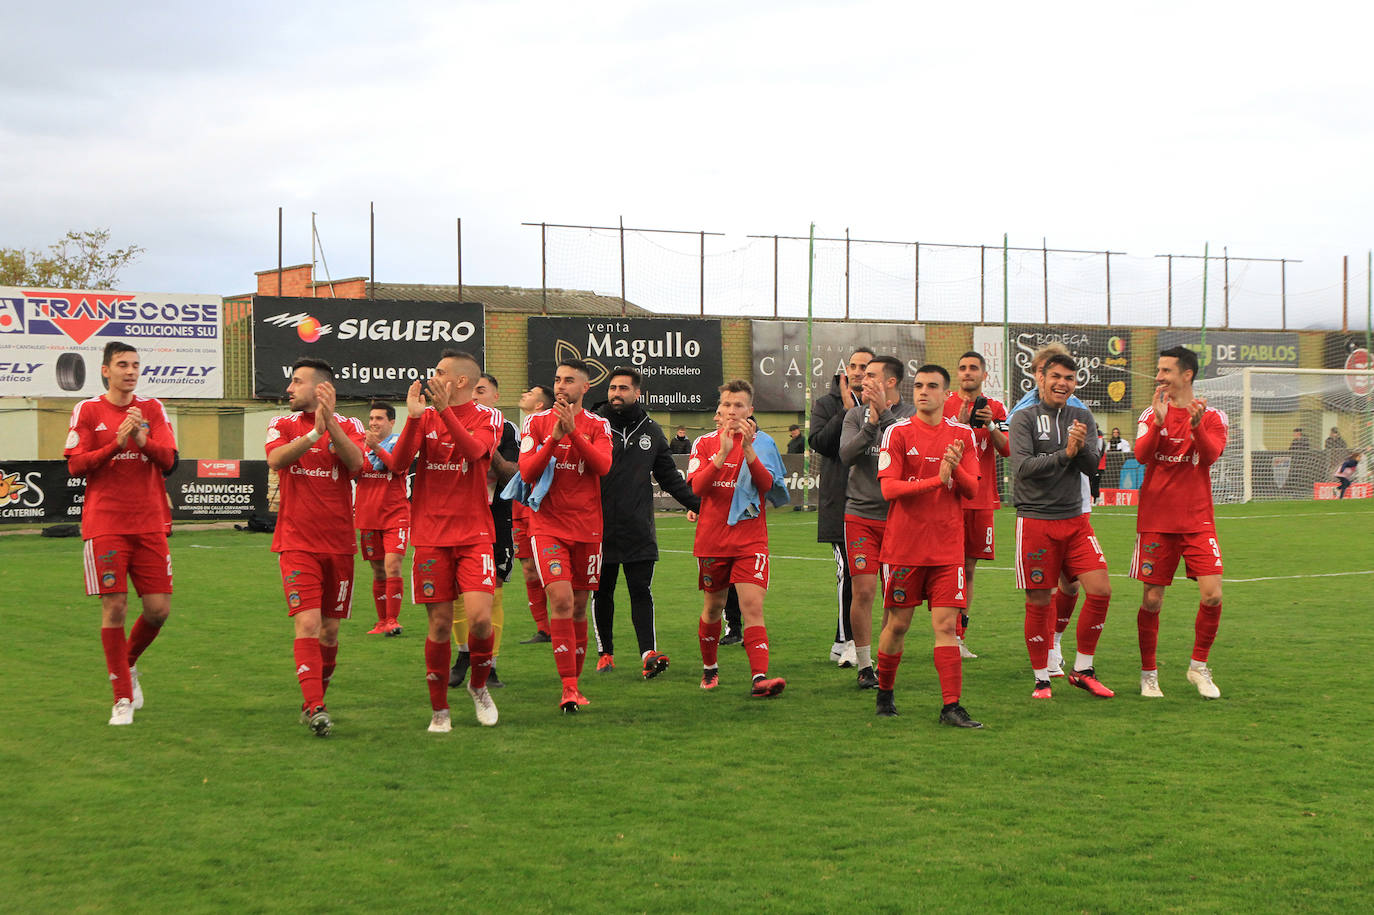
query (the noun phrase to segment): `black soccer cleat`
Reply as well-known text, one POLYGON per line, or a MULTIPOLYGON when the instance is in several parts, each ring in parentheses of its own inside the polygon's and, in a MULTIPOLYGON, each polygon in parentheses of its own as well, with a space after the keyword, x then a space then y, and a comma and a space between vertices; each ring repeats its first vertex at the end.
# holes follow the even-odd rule
POLYGON ((955 727, 976 729, 983 727, 982 723, 971 719, 966 710, 958 702, 943 706, 938 719, 940 723, 955 727))
POLYGON ((487 688, 504 688, 506 684, 499 679, 496 668, 493 666, 489 672, 486 684, 487 688))
POLYGON ((521 640, 519 644, 546 644, 551 643, 552 639, 549 633, 542 631, 537 631, 533 636, 525 640, 521 640))
POLYGON ((893 690, 883 690, 879 689, 877 692, 876 705, 876 715, 880 717, 898 717, 899 714, 895 706, 893 690))
POLYGON ((449 681, 449 687, 454 688, 462 685, 467 675, 470 663, 470 652, 460 650, 451 670, 449 681))
POLYGON ((742 633, 734 629, 730 629, 720 638, 719 645, 723 646, 728 645, 742 644, 742 633))
POLYGON ((879 682, 875 670, 870 666, 859 670, 857 676, 857 686, 859 690, 879 689, 879 682))

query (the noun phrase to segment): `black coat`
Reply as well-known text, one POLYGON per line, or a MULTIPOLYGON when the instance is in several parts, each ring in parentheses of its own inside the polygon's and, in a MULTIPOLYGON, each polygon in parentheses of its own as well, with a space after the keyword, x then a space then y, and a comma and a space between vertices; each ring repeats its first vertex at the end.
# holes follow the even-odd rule
POLYGON ((829 393, 814 402, 810 420, 809 441, 812 451, 819 455, 819 473, 817 525, 817 541, 824 543, 838 543, 844 540, 844 508, 846 499, 849 468, 840 460, 839 451, 845 413, 852 404, 842 404, 838 374, 829 393))
POLYGON ((662 489, 690 511, 700 511, 700 502, 674 463, 667 439, 659 426, 638 403, 621 414, 604 403, 595 412, 609 420, 613 446, 611 467, 601 482, 604 533, 602 547, 603 561, 617 563, 658 560, 651 474, 662 489))

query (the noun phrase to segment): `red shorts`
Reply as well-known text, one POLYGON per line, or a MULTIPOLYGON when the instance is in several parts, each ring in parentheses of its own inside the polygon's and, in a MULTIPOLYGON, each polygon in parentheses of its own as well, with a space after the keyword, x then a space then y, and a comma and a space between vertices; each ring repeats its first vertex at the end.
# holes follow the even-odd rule
POLYGON ((412 598, 417 603, 428 604, 452 601, 460 594, 475 592, 494 593, 496 577, 495 565, 491 543, 476 543, 457 546, 415 546, 412 572, 412 598))
POLYGON ((1184 560, 1187 578, 1194 579, 1208 575, 1221 575, 1223 571, 1222 559, 1215 531, 1177 533, 1144 532, 1138 534, 1129 575, 1147 584, 1168 585, 1172 583, 1180 558, 1184 560))
POLYGON ((1020 589, 1046 590, 1056 588, 1061 572, 1074 579, 1085 572, 1107 568, 1106 561, 1092 527, 1089 515, 1085 514, 1069 519, 1048 520, 1017 517, 1016 526, 1016 587, 1020 589))
POLYGON ((876 575, 880 573, 881 567, 879 556, 881 552, 886 521, 882 520, 865 519, 850 515, 844 515, 844 531, 848 571, 851 577, 855 575, 876 575))
POLYGON ((363 558, 367 560, 383 560, 386 554, 395 554, 404 555, 409 532, 408 528, 394 528, 383 530, 360 530, 360 545, 363 558))
POLYGON ((306 610, 320 609, 323 618, 346 619, 351 616, 351 602, 354 568, 354 556, 350 554, 333 554, 294 550, 287 550, 278 555, 289 617, 306 610))
POLYGON ((730 585, 745 583, 760 586, 766 590, 769 582, 769 555, 766 551, 752 554, 732 557, 698 557, 699 578, 698 585, 700 590, 708 592, 717 592, 728 589, 730 585))
POLYGON ((84 562, 86 591, 89 596, 128 593, 126 578, 131 579, 139 596, 172 593, 172 571, 170 554, 165 532, 121 535, 103 535, 84 541, 84 562))
POLYGON ((602 562, 601 544, 565 541, 545 535, 530 538, 532 556, 537 563, 541 584, 546 588, 553 582, 569 582, 574 591, 596 591, 599 585, 602 562))
POLYGON ((995 559, 994 524, 994 509, 963 509, 964 527, 964 556, 969 559, 990 560, 995 559))
POLYGON ((533 558, 533 553, 531 548, 528 521, 523 519, 518 519, 513 521, 512 531, 513 541, 515 551, 514 556, 518 559, 524 559, 533 558))
POLYGON ((885 608, 912 608, 928 601, 930 607, 948 607, 962 609, 967 607, 967 591, 965 587, 965 572, 962 564, 934 566, 885 566, 884 604, 885 608))

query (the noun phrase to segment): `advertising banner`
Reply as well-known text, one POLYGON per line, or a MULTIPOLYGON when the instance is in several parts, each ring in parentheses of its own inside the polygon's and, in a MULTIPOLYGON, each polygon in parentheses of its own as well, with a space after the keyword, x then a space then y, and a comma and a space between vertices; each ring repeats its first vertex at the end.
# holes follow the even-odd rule
POLYGON ((1004 373, 1004 354, 1006 350, 1006 343, 1003 327, 999 325, 991 326, 979 326, 973 328, 973 349, 984 357, 987 374, 984 380, 984 394, 990 398, 1001 401, 1010 409, 1015 401, 1008 402, 1005 394, 1004 373))
POLYGON ((142 367, 138 394, 161 398, 219 398, 223 396, 222 300, 218 296, 135 292, 52 290, 0 286, 0 396, 85 398, 103 393, 107 386, 101 374, 104 345, 117 339, 137 349, 142 367))
POLYGON ((718 319, 658 318, 552 317, 539 316, 527 318, 528 362, 528 383, 551 385, 558 360, 573 358, 589 363, 592 387, 583 400, 586 407, 605 400, 609 372, 617 366, 633 367, 644 375, 643 402, 649 410, 714 411, 718 401, 718 386, 723 382, 721 328, 718 319))
POLYGON ((403 399, 412 381, 427 379, 444 348, 470 352, 481 362, 484 357, 484 306, 472 303, 254 296, 252 305, 254 393, 255 397, 282 398, 290 378, 290 366, 304 355, 325 360, 334 368, 337 396, 346 399, 403 399))
POLYGON ((1062 343, 1068 348, 1078 366, 1078 382, 1075 394, 1092 411, 1121 411, 1130 409, 1131 383, 1130 365, 1131 359, 1129 334, 1108 329, 1090 328, 1048 328, 1038 325, 1011 325, 1012 386, 1007 403, 1009 409, 1035 386, 1032 364, 1034 353, 1041 347, 1052 342, 1062 343))
MULTIPOLYGON (((1241 396, 1240 371, 1246 367, 1278 366, 1295 368, 1299 366, 1299 336, 1295 332, 1209 331, 1206 336, 1206 345, 1202 344, 1200 331, 1160 330, 1157 349, 1162 350, 1181 345, 1198 352, 1201 380, 1220 379, 1235 375, 1234 384, 1205 384, 1197 392, 1203 396, 1241 396)), ((1298 409, 1299 380, 1297 376, 1257 375, 1252 377, 1252 409, 1258 412, 1288 412, 1298 409)))
POLYGON ((805 409, 805 385, 811 384, 813 401, 830 392, 835 375, 844 372, 850 357, 859 346, 866 346, 877 354, 894 355, 903 360, 908 372, 902 384, 902 399, 910 400, 912 372, 925 361, 925 330, 921 325, 813 322, 811 365, 807 365, 806 322, 755 320, 751 323, 754 407, 762 411, 801 411, 805 409))
POLYGON ((1363 334, 1330 333, 1327 337, 1324 349, 1325 355, 1323 368, 1346 369, 1362 373, 1341 376, 1339 383, 1324 385, 1326 409, 1346 413, 1369 413, 1371 389, 1374 385, 1374 378, 1364 373, 1374 368, 1374 364, 1363 334))
POLYGON ((42 461, 0 461, 0 523, 79 523, 85 488, 85 477, 70 477, 64 460, 42 461))

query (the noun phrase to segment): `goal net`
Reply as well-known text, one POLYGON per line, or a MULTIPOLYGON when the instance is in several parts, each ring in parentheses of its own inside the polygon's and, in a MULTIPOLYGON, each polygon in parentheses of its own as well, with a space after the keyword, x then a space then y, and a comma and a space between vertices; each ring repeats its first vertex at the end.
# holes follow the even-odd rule
POLYGON ((1343 496, 1347 498, 1371 498, 1370 452, 1374 441, 1374 371, 1366 357, 1343 369, 1248 367, 1234 373, 1199 381, 1194 386, 1195 394, 1229 415, 1229 441, 1225 451, 1212 468, 1213 499, 1216 503, 1261 500, 1301 500, 1338 498, 1343 465, 1354 453, 1361 456, 1343 496))

